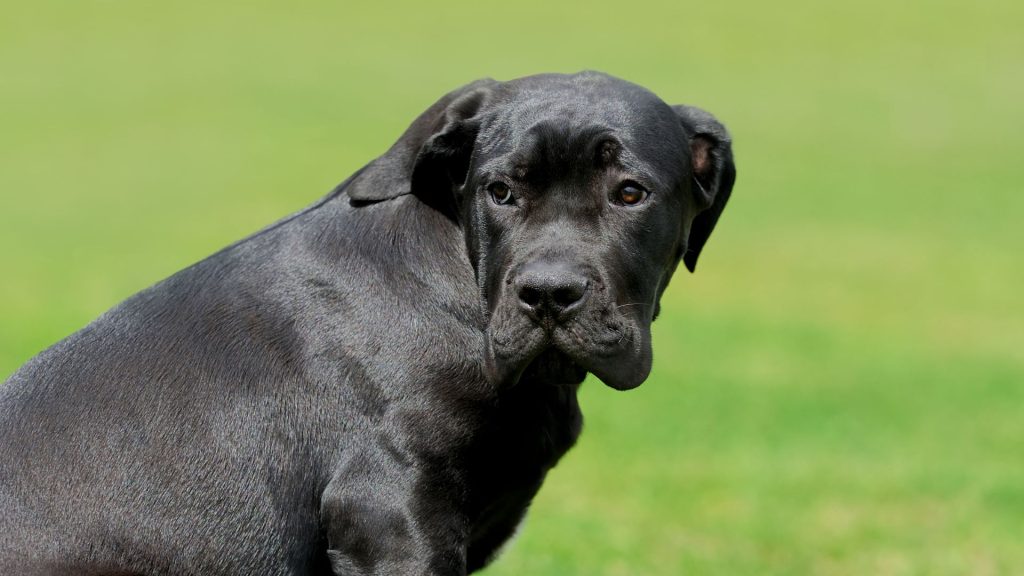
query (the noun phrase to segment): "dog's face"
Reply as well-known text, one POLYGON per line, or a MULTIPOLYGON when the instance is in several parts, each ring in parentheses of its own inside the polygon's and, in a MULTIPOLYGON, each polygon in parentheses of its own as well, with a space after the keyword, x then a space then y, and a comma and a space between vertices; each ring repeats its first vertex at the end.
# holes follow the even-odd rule
POLYGON ((505 83, 483 82, 458 90, 436 105, 428 137, 420 146, 411 177, 411 191, 452 217, 463 229, 488 319, 485 364, 492 380, 514 384, 526 370, 536 369, 563 382, 579 382, 589 371, 617 390, 636 387, 648 376, 652 360, 650 326, 658 311, 659 299, 681 258, 691 268, 728 196, 734 174, 728 133, 711 116, 691 107, 671 107, 643 88, 603 75, 589 73, 574 76, 542 75, 505 83))
POLYGON ((660 294, 677 263, 688 222, 696 211, 689 193, 691 172, 684 163, 689 146, 674 110, 639 88, 597 77, 525 82, 509 91, 504 112, 483 118, 460 197, 467 236, 489 319, 487 367, 499 380, 513 377, 546 351, 541 360, 546 371, 558 370, 562 379, 575 381, 591 372, 615 388, 633 388, 645 379, 651 367, 650 327, 660 294))

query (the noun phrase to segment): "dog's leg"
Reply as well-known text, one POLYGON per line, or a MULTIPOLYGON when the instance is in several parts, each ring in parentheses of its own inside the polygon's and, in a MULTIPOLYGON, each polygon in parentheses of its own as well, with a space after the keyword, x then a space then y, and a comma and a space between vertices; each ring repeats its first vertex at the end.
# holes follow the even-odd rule
POLYGON ((450 470, 431 470, 431 464, 411 462, 393 451, 375 450, 349 456, 337 472, 322 496, 321 519, 328 541, 328 554, 335 576, 405 575, 414 576, 462 576, 466 574, 466 554, 467 524, 460 510, 459 494, 463 493, 457 474, 450 470))

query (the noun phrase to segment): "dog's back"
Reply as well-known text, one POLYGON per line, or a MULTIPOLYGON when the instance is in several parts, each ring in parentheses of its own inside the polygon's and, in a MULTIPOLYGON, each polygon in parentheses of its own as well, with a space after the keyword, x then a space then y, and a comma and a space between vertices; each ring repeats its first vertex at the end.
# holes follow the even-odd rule
POLYGON ((309 437, 309 422, 318 418, 310 382, 302 375, 300 340, 293 327, 303 295, 283 296, 291 231, 287 225, 252 238, 198 264, 133 297, 27 363, 0 387, 0 550, 0 573, 107 573, 106 567, 130 566, 142 573, 219 573, 230 572, 273 573, 312 563, 317 535, 318 492, 326 481, 315 439, 309 437), (240 550, 239 540, 252 546, 240 550))
POLYGON ((452 294, 461 294, 471 317, 472 277, 444 267, 456 258, 436 250, 430 258, 400 258, 405 252, 423 251, 439 232, 432 211, 408 199, 360 210, 352 207, 340 188, 327 199, 137 294, 31 360, 0 387, 0 574, 110 574, 120 570, 143 574, 306 574, 328 570, 321 524, 321 497, 347 441, 361 438, 361 430, 378 427, 392 395, 420 403, 408 389, 432 378, 430 360, 443 369, 475 357, 474 333, 452 318, 452 294), (384 304, 415 294, 415 307, 384 304), (437 347, 428 336, 444 332, 449 346, 437 347))

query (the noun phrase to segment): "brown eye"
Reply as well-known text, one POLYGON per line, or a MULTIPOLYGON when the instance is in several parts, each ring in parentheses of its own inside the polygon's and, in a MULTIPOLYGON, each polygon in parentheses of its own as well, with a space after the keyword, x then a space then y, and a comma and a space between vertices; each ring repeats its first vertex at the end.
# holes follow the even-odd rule
POLYGON ((511 204, 513 199, 509 186, 502 182, 497 181, 488 185, 487 187, 493 202, 499 205, 511 204))
POLYGON ((641 203, 647 198, 648 192, 637 184, 633 183, 627 183, 620 187, 616 195, 615 202, 628 206, 633 206, 641 203))

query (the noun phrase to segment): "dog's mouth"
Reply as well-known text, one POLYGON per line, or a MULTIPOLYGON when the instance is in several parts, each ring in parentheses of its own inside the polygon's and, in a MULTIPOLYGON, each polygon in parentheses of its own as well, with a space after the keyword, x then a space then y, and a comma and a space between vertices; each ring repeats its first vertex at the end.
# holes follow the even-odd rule
POLYGON ((610 387, 619 390, 627 390, 639 386, 650 373, 652 355, 649 330, 623 319, 613 323, 576 321, 551 328, 543 328, 512 315, 504 317, 496 315, 488 329, 485 358, 486 369, 490 379, 502 386, 516 385, 521 379, 557 384, 578 384, 591 372, 610 387))

